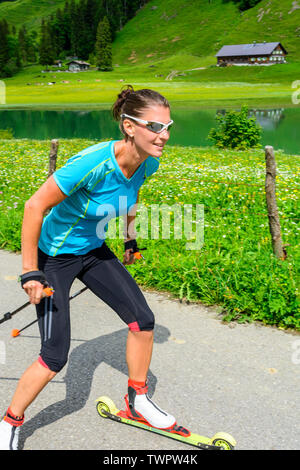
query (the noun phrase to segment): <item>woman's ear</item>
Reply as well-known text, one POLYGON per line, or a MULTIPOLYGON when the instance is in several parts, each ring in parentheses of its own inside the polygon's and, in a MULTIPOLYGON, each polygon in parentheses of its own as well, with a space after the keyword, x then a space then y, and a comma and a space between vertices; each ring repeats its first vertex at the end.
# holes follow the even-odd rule
POLYGON ((123 128, 126 133, 129 137, 133 137, 134 135, 134 127, 132 123, 129 119, 125 119, 123 122, 123 128))

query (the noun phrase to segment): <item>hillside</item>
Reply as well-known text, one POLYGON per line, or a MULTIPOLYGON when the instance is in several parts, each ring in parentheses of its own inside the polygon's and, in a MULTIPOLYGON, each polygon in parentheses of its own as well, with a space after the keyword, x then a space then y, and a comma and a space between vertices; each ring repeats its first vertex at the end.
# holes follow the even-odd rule
POLYGON ((18 28, 23 24, 25 24, 29 30, 34 29, 38 29, 40 26, 42 16, 49 16, 56 11, 59 7, 63 7, 67 0, 17 0, 13 2, 5 2, 0 4, 0 19, 5 18, 9 24, 14 25, 18 28))
POLYGON ((161 62, 179 63, 186 67, 206 65, 216 63, 214 55, 224 44, 234 44, 249 43, 254 41, 263 42, 281 41, 289 53, 288 62, 300 61, 300 1, 284 0, 263 0, 253 8, 241 13, 233 2, 223 4, 221 0, 214 0, 210 2, 206 0, 151 0, 118 34, 113 46, 113 54, 115 63, 122 64, 137 64, 161 62), (175 61, 173 56, 177 56, 175 61))
MULTIPOLYGON (((136 16, 128 22, 118 34, 113 46, 114 63, 121 65, 139 65, 143 63, 153 64, 158 61, 171 68, 178 63, 183 68, 204 66, 215 63, 215 54, 224 44, 236 44, 252 42, 273 41, 281 41, 289 53, 288 62, 300 61, 300 0, 263 0, 253 8, 241 13, 233 2, 224 3, 220 0, 152 0, 139 10, 136 16)), ((48 16, 64 5, 66 0, 17 0, 13 2, 5 2, 0 4, 0 18, 6 18, 9 23, 18 27, 25 22, 28 29, 38 29, 42 16, 48 16)))

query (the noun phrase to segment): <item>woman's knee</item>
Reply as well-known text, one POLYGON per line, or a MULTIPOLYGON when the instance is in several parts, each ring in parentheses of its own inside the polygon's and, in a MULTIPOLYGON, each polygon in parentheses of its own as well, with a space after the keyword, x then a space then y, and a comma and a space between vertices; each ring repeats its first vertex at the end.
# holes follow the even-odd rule
POLYGON ((39 357, 38 362, 43 366, 49 370, 51 372, 55 373, 55 374, 61 371, 66 364, 68 360, 68 355, 65 355, 58 357, 53 358, 42 356, 42 353, 39 357))
POLYGON ((155 322, 155 318, 153 313, 151 310, 147 310, 149 311, 145 312, 141 315, 139 315, 139 318, 134 322, 128 324, 129 329, 134 332, 143 331, 148 331, 150 332, 154 330, 155 322))

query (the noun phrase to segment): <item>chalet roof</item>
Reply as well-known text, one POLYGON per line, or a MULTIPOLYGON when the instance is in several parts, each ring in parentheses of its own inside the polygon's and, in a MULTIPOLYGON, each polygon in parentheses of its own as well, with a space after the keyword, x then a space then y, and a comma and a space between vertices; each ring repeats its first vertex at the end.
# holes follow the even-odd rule
POLYGON ((250 44, 232 45, 227 45, 223 46, 215 56, 216 57, 239 56, 243 56, 243 55, 247 56, 266 55, 271 54, 276 47, 280 45, 284 52, 287 54, 287 52, 280 42, 268 42, 270 43, 265 42, 261 43, 254 42, 250 44))
POLYGON ((68 62, 67 61, 67 65, 72 64, 70 63, 75 63, 81 65, 90 65, 90 64, 84 61, 78 60, 72 60, 68 62))

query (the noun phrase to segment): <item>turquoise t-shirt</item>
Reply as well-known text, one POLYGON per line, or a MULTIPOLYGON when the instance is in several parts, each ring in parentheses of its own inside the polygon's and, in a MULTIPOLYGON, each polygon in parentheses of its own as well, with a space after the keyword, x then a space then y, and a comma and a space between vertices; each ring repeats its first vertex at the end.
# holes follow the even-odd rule
POLYGON ((138 191, 147 177, 156 172, 159 166, 159 158, 150 156, 143 162, 129 179, 125 177, 117 162, 114 151, 114 144, 118 141, 108 141, 94 145, 83 150, 69 159, 66 164, 55 172, 53 176, 61 191, 68 197, 56 206, 52 208, 48 215, 44 218, 39 241, 39 248, 47 254, 53 256, 64 253, 83 254, 102 245, 105 239, 105 233, 107 229, 107 224, 110 219, 127 214, 131 206, 136 203, 138 191))

